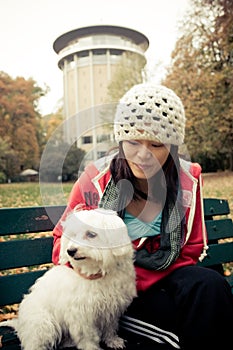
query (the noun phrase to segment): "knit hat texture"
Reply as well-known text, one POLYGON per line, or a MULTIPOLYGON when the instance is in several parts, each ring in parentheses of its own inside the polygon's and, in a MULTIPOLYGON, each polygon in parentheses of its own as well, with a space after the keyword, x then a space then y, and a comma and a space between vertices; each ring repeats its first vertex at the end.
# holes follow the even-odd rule
POLYGON ((133 86, 121 99, 117 107, 114 123, 114 128, 115 140, 118 142, 125 140, 153 140, 158 141, 164 144, 169 144, 180 145, 184 142, 185 128, 185 114, 183 105, 179 97, 170 89, 164 86, 146 83, 133 86))

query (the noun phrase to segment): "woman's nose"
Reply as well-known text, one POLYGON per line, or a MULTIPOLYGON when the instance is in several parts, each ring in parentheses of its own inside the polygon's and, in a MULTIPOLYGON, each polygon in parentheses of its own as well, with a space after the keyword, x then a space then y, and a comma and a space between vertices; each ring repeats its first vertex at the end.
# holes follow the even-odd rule
POLYGON ((138 156, 142 159, 147 159, 151 157, 151 152, 146 146, 142 145, 141 145, 138 150, 138 156))

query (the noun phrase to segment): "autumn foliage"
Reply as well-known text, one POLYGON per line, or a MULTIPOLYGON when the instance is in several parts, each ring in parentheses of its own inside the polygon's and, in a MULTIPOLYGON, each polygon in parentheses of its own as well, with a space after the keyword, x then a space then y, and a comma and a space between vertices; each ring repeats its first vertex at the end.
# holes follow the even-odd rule
POLYGON ((1 159, 0 172, 5 174, 8 179, 27 167, 34 168, 38 167, 40 156, 40 121, 41 117, 37 110, 38 100, 44 93, 42 89, 36 85, 35 81, 31 79, 27 80, 21 77, 13 79, 4 72, 0 72, 0 157, 1 159))
POLYGON ((190 9, 180 28, 181 35, 172 54, 172 59, 171 66, 164 82, 164 84, 174 89, 181 98, 185 107, 187 120, 186 137, 185 141, 189 151, 193 160, 199 161, 203 166, 205 171, 233 169, 233 2, 230 0, 190 0, 190 9))

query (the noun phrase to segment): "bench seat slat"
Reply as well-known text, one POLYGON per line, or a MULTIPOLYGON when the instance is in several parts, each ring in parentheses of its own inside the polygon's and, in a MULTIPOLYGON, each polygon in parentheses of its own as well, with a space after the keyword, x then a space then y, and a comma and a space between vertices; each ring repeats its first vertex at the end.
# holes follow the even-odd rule
POLYGON ((11 275, 2 276, 0 279, 1 301, 0 305, 2 306, 7 305, 18 303, 22 300, 22 296, 27 293, 30 287, 34 284, 35 280, 43 275, 43 274, 48 270, 44 269, 42 270, 38 270, 30 272, 23 273, 11 275))
POLYGON ((26 239, 16 240, 1 242, 0 247, 0 257, 1 255, 0 264, 0 269, 2 270, 14 268, 19 267, 23 267, 43 264, 51 262, 51 258, 53 241, 53 237, 52 236, 46 237, 30 239, 26 239))

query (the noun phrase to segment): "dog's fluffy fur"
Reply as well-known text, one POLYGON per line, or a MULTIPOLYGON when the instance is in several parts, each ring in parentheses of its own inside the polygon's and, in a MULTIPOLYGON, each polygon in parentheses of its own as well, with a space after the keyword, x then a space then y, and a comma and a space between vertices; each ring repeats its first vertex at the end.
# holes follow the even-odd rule
POLYGON ((127 229, 123 222, 116 214, 108 211, 98 209, 96 210, 83 210, 71 213, 63 224, 63 234, 61 240, 60 265, 53 267, 37 280, 28 293, 23 299, 19 307, 18 318, 4 323, 15 328, 24 350, 43 350, 52 349, 63 343, 69 346, 75 346, 81 350, 101 350, 100 343, 104 342, 108 347, 115 349, 124 347, 124 340, 117 335, 119 318, 126 309, 136 295, 135 278, 135 272, 133 262, 133 248, 127 234, 127 229), (117 235, 123 238, 123 243, 119 245, 117 235), (72 267, 65 266, 68 262, 72 267), (111 246, 111 238, 114 242, 111 246))

